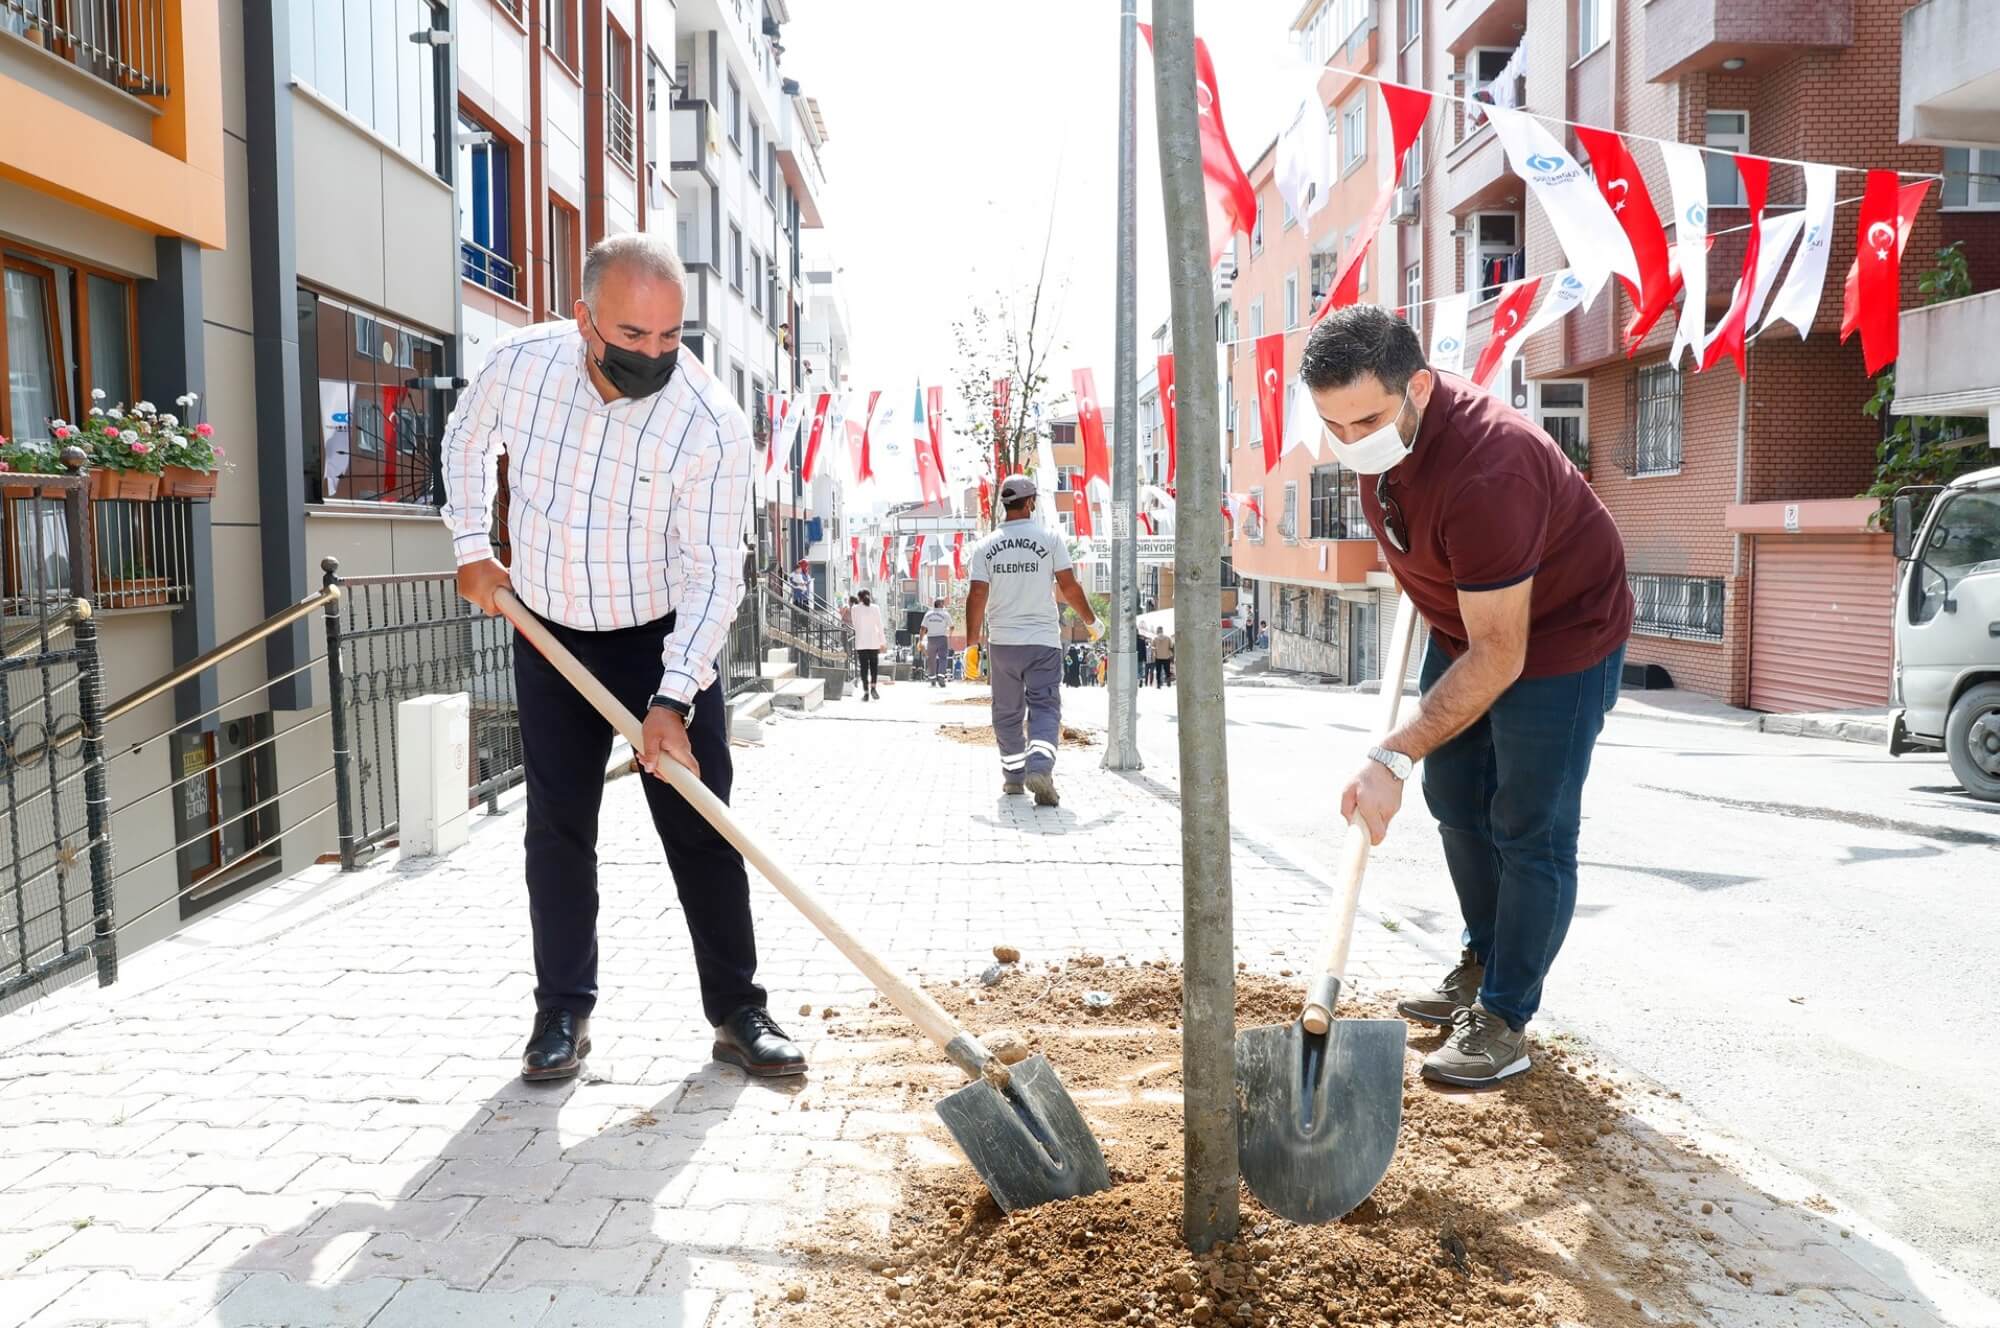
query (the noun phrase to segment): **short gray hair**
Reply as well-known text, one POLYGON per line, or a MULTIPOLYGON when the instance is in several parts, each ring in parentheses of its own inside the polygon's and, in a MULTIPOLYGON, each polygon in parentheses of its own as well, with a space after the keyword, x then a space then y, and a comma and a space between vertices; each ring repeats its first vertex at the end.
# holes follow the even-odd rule
POLYGON ((672 244, 665 237, 647 233, 627 232, 607 236, 592 246, 584 258, 582 282, 582 299, 594 311, 604 275, 613 267, 628 266, 646 276, 684 290, 686 283, 685 269, 672 244))

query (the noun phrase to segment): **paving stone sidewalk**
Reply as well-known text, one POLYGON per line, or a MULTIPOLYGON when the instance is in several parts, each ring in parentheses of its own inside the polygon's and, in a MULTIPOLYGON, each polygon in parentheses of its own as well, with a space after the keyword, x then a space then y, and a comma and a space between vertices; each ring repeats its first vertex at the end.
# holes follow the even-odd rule
MULTIPOLYGON (((471 845, 444 859, 381 861, 350 877, 318 868, 128 961, 118 987, 68 990, 0 1022, 0 1328, 72 1324, 486 1326, 746 1325, 786 1275, 788 1238, 828 1212, 859 1213, 886 1224, 901 1167, 950 1160, 935 1138, 928 1085, 902 1090, 870 1069, 879 1047, 829 1036, 815 1011, 867 1002, 866 984, 768 888, 754 882, 764 982, 815 1066, 808 1085, 773 1088, 711 1063, 680 912, 634 777, 609 784, 602 824, 603 986, 588 1074, 565 1086, 524 1086, 514 1072, 532 1008, 518 808, 477 821, 471 845)), ((981 711, 936 704, 950 694, 902 685, 878 705, 847 701, 770 725, 763 745, 737 749, 737 809, 853 928, 929 982, 972 975, 1003 939, 1035 959, 1088 953, 1179 958, 1178 815, 1171 771, 1121 777, 1098 769, 1098 752, 1063 753, 1059 810, 1000 797, 994 751, 941 739, 939 722, 984 722, 981 711)), ((1899 1255, 1786 1206, 1636 1122, 1620 1146, 1694 1200, 1728 1202, 1736 1214, 1708 1247, 1679 1251, 1699 1268, 1693 1292, 1714 1328, 1939 1324, 1920 1272, 1899 1255)), ((1256 970, 1304 967, 1327 904, 1325 881, 1242 835, 1234 849, 1238 954, 1256 970)), ((1354 945, 1357 984, 1384 989, 1436 976, 1437 958, 1371 916, 1354 945)))

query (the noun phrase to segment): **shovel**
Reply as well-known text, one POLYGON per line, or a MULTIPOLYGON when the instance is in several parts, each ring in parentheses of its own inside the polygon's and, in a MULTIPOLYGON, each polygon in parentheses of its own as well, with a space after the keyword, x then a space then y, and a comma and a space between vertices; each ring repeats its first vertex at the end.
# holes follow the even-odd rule
MULTIPOLYGON (((972 1081, 938 1103, 938 1113, 1003 1212, 1108 1189, 1111 1181, 1099 1145, 1052 1066, 1038 1054, 1011 1066, 1003 1064, 926 993, 895 974, 735 822, 727 806, 685 768, 669 760, 657 773, 752 864, 972 1081)), ((640 722, 525 609, 511 591, 503 588, 495 597, 501 612, 639 753, 645 746, 640 722)))
MULTIPOLYGON (((1297 1022, 1247 1029, 1236 1038, 1237 1124, 1240 1172, 1263 1205, 1295 1223, 1320 1223, 1339 1219, 1359 1205, 1378 1185, 1393 1159, 1400 1125, 1406 1025, 1402 1020, 1333 1019, 1349 951, 1370 844, 1369 832, 1357 817, 1346 829, 1338 867, 1335 912, 1318 973, 1309 977, 1304 1006, 1297 1022)), ((1394 727, 1418 614, 1407 595, 1401 601, 1380 685, 1378 740, 1394 727)))

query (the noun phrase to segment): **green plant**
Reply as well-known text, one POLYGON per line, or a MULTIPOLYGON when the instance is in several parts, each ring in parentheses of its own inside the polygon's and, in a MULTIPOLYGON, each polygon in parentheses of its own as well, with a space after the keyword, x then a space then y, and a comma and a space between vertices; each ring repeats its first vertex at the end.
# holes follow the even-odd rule
MULTIPOLYGON (((1888 500, 1905 486, 1941 485, 1984 464, 1986 453, 1965 419, 1892 415, 1890 411, 1896 396, 1894 364, 1875 377, 1875 391, 1862 410, 1871 418, 1885 421, 1875 481, 1862 496, 1885 499, 1875 518, 1877 525, 1887 522, 1888 500)), ((1961 241, 1936 251, 1937 265, 1917 283, 1926 306, 1973 294, 1973 286, 1961 241)))
POLYGON ((0 471, 30 474, 61 474, 67 472, 60 459, 60 450, 55 443, 48 441, 24 440, 10 440, 0 436, 0 471))
MULTIPOLYGON (((173 413, 161 412, 150 401, 140 401, 128 410, 120 403, 107 407, 96 403, 78 426, 59 420, 51 420, 51 435, 59 442, 83 446, 93 468, 157 474, 170 465, 207 473, 223 467, 223 449, 213 443, 214 428, 205 422, 186 422, 173 413)), ((174 403, 192 411, 200 401, 197 394, 187 393, 174 403)), ((92 393, 99 404, 106 399, 101 389, 92 393)))

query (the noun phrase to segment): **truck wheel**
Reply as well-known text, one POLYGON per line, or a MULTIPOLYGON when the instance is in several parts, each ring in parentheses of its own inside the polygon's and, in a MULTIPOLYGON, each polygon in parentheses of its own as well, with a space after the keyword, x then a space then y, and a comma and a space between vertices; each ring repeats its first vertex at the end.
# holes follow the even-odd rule
POLYGON ((1946 724, 1945 745, 1953 772, 1968 792, 1984 800, 2000 802, 2000 682, 1987 682, 1968 689, 1952 707, 1946 724))

